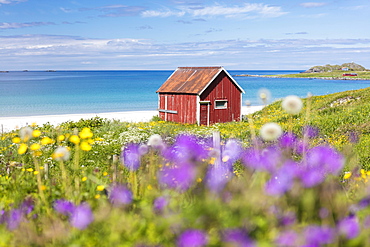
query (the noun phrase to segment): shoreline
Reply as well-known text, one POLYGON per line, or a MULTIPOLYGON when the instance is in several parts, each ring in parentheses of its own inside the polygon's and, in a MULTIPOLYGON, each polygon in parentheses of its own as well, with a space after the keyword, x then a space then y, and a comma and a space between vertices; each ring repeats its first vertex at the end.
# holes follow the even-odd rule
POLYGON ((314 79, 333 80, 343 80, 360 81, 369 81, 370 79, 370 78, 343 77, 306 77, 292 76, 288 76, 270 75, 254 75, 246 74, 243 74, 239 75, 235 75, 233 76, 240 77, 254 77, 273 78, 287 78, 306 79, 314 79))
MULTIPOLYGON (((100 117, 105 119, 118 120, 125 122, 147 122, 151 120, 154 116, 158 116, 158 111, 126 111, 124 112, 116 112, 94 113, 72 114, 48 115, 25 116, 7 117, 0 117, 0 133, 8 132, 14 130, 22 128, 22 127, 34 124, 41 125, 48 123, 52 125, 56 126, 64 122, 71 121, 78 121, 81 119, 90 119, 96 117, 100 117)), ((265 106, 242 106, 241 115, 247 115, 255 112, 260 110, 265 106)))

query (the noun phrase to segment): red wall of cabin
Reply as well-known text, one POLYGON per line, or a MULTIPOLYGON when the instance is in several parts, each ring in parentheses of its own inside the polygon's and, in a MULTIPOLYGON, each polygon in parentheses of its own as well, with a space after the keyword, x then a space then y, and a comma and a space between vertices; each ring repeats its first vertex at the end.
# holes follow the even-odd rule
POLYGON ((163 93, 159 93, 159 109, 177 111, 177 114, 173 113, 169 113, 159 112, 159 117, 164 120, 176 122, 193 124, 197 123, 196 113, 197 111, 196 105, 197 103, 197 95, 189 94, 179 94, 163 93), (165 98, 167 98, 167 109, 164 102, 166 102, 165 98), (167 119, 165 115, 165 114, 167 114, 167 119))
POLYGON ((210 101, 210 116, 209 123, 212 124, 219 122, 239 121, 241 114, 241 93, 238 89, 224 72, 221 72, 219 75, 203 93, 200 97, 200 101, 210 101), (227 109, 215 109, 215 100, 228 100, 227 109))

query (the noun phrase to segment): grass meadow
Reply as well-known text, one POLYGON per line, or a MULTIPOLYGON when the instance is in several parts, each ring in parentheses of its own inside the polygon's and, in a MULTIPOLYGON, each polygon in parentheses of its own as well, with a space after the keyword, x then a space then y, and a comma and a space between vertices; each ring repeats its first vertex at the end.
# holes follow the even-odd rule
POLYGON ((247 116, 241 122, 221 123, 209 127, 165 122, 155 118, 151 122, 132 123, 96 118, 64 123, 58 126, 36 124, 0 135, 0 246, 214 246, 370 246, 370 101, 370 88, 360 90, 343 92, 324 96, 310 96, 302 100, 280 101, 267 105, 263 110, 247 116))

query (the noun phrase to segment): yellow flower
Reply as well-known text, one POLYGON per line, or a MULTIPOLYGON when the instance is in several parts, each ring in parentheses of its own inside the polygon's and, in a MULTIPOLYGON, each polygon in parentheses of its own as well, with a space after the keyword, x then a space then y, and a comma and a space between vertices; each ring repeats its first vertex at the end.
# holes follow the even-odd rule
POLYGON ((90 138, 94 135, 93 134, 89 128, 84 128, 79 134, 80 138, 85 139, 90 138))
POLYGON ((52 144, 53 142, 53 140, 52 139, 48 137, 44 137, 43 139, 42 137, 41 144, 43 145, 52 144))
POLYGON ((80 139, 77 135, 73 135, 69 138, 70 142, 71 142, 77 145, 78 144, 80 143, 80 139))
POLYGON ((101 197, 100 194, 96 194, 98 195, 95 195, 95 199, 99 199, 101 197))
POLYGON ((42 185, 41 188, 42 191, 46 190, 48 188, 44 185, 42 185))
POLYGON ((344 177, 343 175, 343 179, 349 179, 352 175, 352 173, 350 172, 345 172, 344 177))
POLYGON ((103 172, 103 176, 107 176, 109 174, 107 172, 103 172))
POLYGON ((26 170, 26 171, 31 172, 35 171, 32 169, 34 168, 29 168, 27 169, 26 170))
POLYGON ((32 136, 36 138, 40 136, 41 135, 41 131, 39 130, 35 130, 32 132, 32 136))
POLYGON ((62 141, 65 140, 65 136, 63 135, 59 135, 58 137, 58 141, 62 141))
POLYGON ((42 170, 45 168, 42 166, 40 166, 39 169, 42 170))
POLYGON ((84 183, 87 179, 87 177, 84 177, 81 179, 84 183))
POLYGON ((12 140, 13 143, 20 143, 21 139, 18 137, 14 137, 12 140))
POLYGON ((80 146, 83 151, 89 151, 93 148, 92 147, 91 145, 84 141, 85 142, 81 142, 80 146))
POLYGON ((35 151, 40 149, 40 144, 36 143, 35 143, 31 145, 30 148, 32 151, 35 151))
POLYGON ((18 149, 18 154, 22 154, 26 153, 26 152, 28 148, 27 144, 22 143, 22 145, 21 143, 18 149))
POLYGON ((100 185, 98 186, 97 186, 96 190, 99 191, 103 191, 105 189, 104 185, 100 185))
POLYGON ((39 173, 39 171, 34 171, 34 175, 40 174, 39 173))

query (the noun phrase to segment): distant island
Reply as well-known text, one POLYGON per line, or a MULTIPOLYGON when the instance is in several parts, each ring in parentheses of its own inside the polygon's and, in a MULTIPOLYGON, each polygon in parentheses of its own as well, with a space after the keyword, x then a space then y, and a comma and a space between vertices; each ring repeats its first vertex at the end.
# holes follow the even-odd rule
POLYGON ((250 75, 246 74, 242 75, 236 75, 239 76, 266 77, 273 78, 303 78, 318 79, 341 80, 370 80, 370 70, 358 64, 352 62, 350 63, 345 63, 341 65, 331 65, 329 64, 321 66, 315 66, 303 72, 296 74, 271 75, 250 75))

